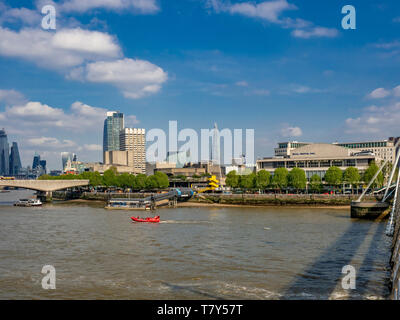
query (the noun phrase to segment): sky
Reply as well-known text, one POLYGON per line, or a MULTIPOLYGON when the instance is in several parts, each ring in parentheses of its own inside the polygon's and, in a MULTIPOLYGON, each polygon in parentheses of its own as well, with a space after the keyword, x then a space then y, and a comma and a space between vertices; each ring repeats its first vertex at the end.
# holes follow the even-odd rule
POLYGON ((393 0, 309 1, 291 0, 244 1, 234 0, 107 0, 10 1, 0 0, 0 128, 5 128, 10 142, 18 142, 23 166, 32 165, 33 154, 37 152, 48 161, 48 169, 61 169, 61 151, 76 152, 80 161, 101 161, 103 125, 106 111, 118 110, 124 113, 127 127, 167 129, 169 120, 178 120, 178 130, 192 128, 199 132, 203 128, 211 128, 216 121, 219 129, 255 129, 255 157, 271 156, 277 142, 289 140, 319 142, 352 141, 382 139, 399 135, 400 111, 400 2, 393 0), (51 4, 56 10, 56 30, 42 29, 42 7, 51 4), (356 11, 356 29, 342 29, 342 6, 352 4, 356 11))

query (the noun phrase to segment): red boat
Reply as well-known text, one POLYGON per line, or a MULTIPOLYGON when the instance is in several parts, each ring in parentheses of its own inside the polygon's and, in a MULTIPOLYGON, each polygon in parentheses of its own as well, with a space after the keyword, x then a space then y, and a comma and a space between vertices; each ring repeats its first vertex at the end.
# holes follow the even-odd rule
POLYGON ((142 222, 155 223, 159 223, 160 221, 160 216, 157 216, 152 218, 150 217, 145 218, 135 217, 131 217, 131 219, 135 222, 142 222))

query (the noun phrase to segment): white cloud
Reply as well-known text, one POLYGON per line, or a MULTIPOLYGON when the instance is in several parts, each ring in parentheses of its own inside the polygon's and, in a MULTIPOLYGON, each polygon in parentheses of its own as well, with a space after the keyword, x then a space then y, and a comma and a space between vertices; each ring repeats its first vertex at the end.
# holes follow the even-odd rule
POLYGON ((58 32, 53 33, 39 29, 34 29, 26 28, 19 31, 15 31, 0 27, 0 55, 25 59, 33 62, 42 67, 53 69, 60 69, 77 66, 82 64, 86 61, 90 61, 107 58, 115 58, 121 56, 121 50, 113 37, 106 33, 94 31, 83 30, 79 28, 73 29, 64 29, 58 32))
POLYGON ((396 87, 393 89, 393 95, 396 97, 400 97, 400 85, 396 87))
POLYGON ((71 72, 69 76, 73 79, 79 79, 91 82, 113 84, 122 90, 125 97, 135 99, 139 98, 158 92, 160 89, 162 84, 167 80, 168 76, 166 72, 161 68, 147 61, 136 59, 137 60, 126 58, 121 60, 109 61, 104 61, 89 63, 83 68, 76 69, 71 72))
POLYGON ((133 9, 139 13, 146 14, 152 14, 158 12, 160 9, 158 5, 156 0, 66 0, 60 5, 60 9, 67 12, 85 12, 94 9, 102 8, 112 10, 133 9))
POLYGON ((264 1, 259 3, 251 2, 243 2, 232 4, 228 1, 220 0, 208 0, 206 4, 216 12, 227 12, 231 14, 239 14, 244 16, 264 20, 279 25, 283 28, 287 28, 294 29, 291 34, 295 37, 299 38, 308 39, 318 37, 323 37, 332 38, 338 35, 337 29, 333 28, 328 28, 319 26, 315 26, 312 22, 299 18, 282 17, 284 12, 298 9, 295 5, 290 3, 286 0, 276 0, 264 1))
POLYGON ((400 122, 400 102, 395 102, 381 107, 372 106, 364 109, 361 113, 359 117, 355 118, 350 118, 346 119, 345 123, 346 129, 346 133, 376 134, 382 136, 392 136, 398 134, 398 126, 400 122))
POLYGON ((108 83, 116 86, 122 90, 125 97, 135 99, 150 95, 159 91, 162 85, 167 79, 167 73, 157 66, 145 60, 122 58, 122 51, 115 38, 107 33, 95 31, 84 30, 80 28, 68 29, 63 29, 54 33, 38 29, 23 29, 18 32, 0 27, 0 55, 19 58, 33 62, 42 67, 59 71, 64 73, 68 79, 79 80, 100 83, 108 83))
POLYGON ((0 9, 1 9, 0 18, 0 23, 8 22, 13 23, 19 22, 25 25, 39 25, 42 18, 38 10, 33 10, 26 8, 11 8, 7 6, 3 5, 0 9))
POLYGON ((384 88, 378 88, 374 90, 370 93, 368 95, 369 98, 374 99, 380 99, 385 98, 390 96, 399 97, 400 95, 400 85, 390 90, 388 90, 384 88))
POLYGON ((31 145, 35 147, 39 147, 42 146, 46 148, 47 149, 63 149, 72 147, 76 147, 76 143, 74 141, 68 140, 64 140, 60 141, 59 139, 52 137, 40 137, 36 138, 31 138, 27 139, 27 142, 31 145))
POLYGON ((0 89, 0 102, 4 101, 7 104, 12 104, 21 103, 25 101, 24 95, 15 90, 4 90, 0 89))
POLYGON ((276 23, 280 23, 279 16, 283 11, 296 9, 297 7, 289 3, 285 0, 276 0, 272 1, 267 1, 257 4, 249 2, 246 2, 234 4, 229 7, 228 10, 231 14, 239 14, 250 17, 254 17, 264 19, 270 22, 276 23))
POLYGON ((284 137, 298 137, 302 135, 302 131, 300 127, 296 127, 285 125, 284 126, 281 130, 281 135, 284 137))
POLYGON ((297 38, 309 39, 310 38, 325 37, 332 38, 337 36, 338 35, 338 31, 337 30, 333 28, 317 27, 312 27, 314 28, 306 29, 296 29, 292 31, 292 35, 297 38))

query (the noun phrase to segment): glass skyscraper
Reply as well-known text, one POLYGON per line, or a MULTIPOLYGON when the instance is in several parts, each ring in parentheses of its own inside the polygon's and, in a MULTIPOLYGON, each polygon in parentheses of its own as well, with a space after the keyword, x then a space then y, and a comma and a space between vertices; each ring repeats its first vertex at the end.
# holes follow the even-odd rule
POLYGON ((18 145, 16 142, 13 142, 12 145, 10 155, 9 167, 10 175, 17 175, 21 172, 20 171, 22 168, 19 152, 18 145))
POLYGON ((0 131, 0 175, 8 175, 9 173, 9 146, 7 137, 6 133, 4 129, 3 129, 1 130, 0 131))
POLYGON ((124 127, 124 117, 123 113, 117 112, 107 112, 107 117, 104 122, 103 146, 103 152, 110 151, 120 151, 120 132, 124 127))
POLYGON ((35 154, 33 160, 32 169, 35 169, 39 167, 40 165, 40 155, 36 153, 35 154))

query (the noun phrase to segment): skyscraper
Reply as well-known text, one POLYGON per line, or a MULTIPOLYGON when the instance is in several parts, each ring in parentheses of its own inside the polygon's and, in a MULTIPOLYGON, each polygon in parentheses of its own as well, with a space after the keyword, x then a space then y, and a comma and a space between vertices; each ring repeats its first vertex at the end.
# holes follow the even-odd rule
POLYGON ((35 154, 33 160, 32 168, 33 170, 39 167, 40 165, 40 155, 36 153, 35 154))
POLYGON ((22 168, 19 152, 18 145, 16 142, 13 142, 12 144, 9 161, 9 171, 10 175, 17 175, 21 172, 20 171, 22 168))
POLYGON ((40 160, 40 163, 39 161, 41 172, 39 173, 44 174, 48 173, 47 172, 47 168, 46 167, 47 161, 45 160, 40 160))
POLYGON ((124 151, 128 152, 128 165, 133 167, 139 170, 143 173, 147 172, 146 171, 146 163, 145 140, 145 129, 131 128, 125 128, 120 131, 120 151, 124 151))
POLYGON ((104 122, 103 146, 103 155, 107 151, 120 151, 120 132, 124 127, 124 117, 123 113, 117 112, 107 112, 107 117, 104 122))
POLYGON ((1 130, 0 131, 0 175, 8 175, 9 173, 9 146, 7 137, 6 133, 4 129, 3 129, 1 130))

